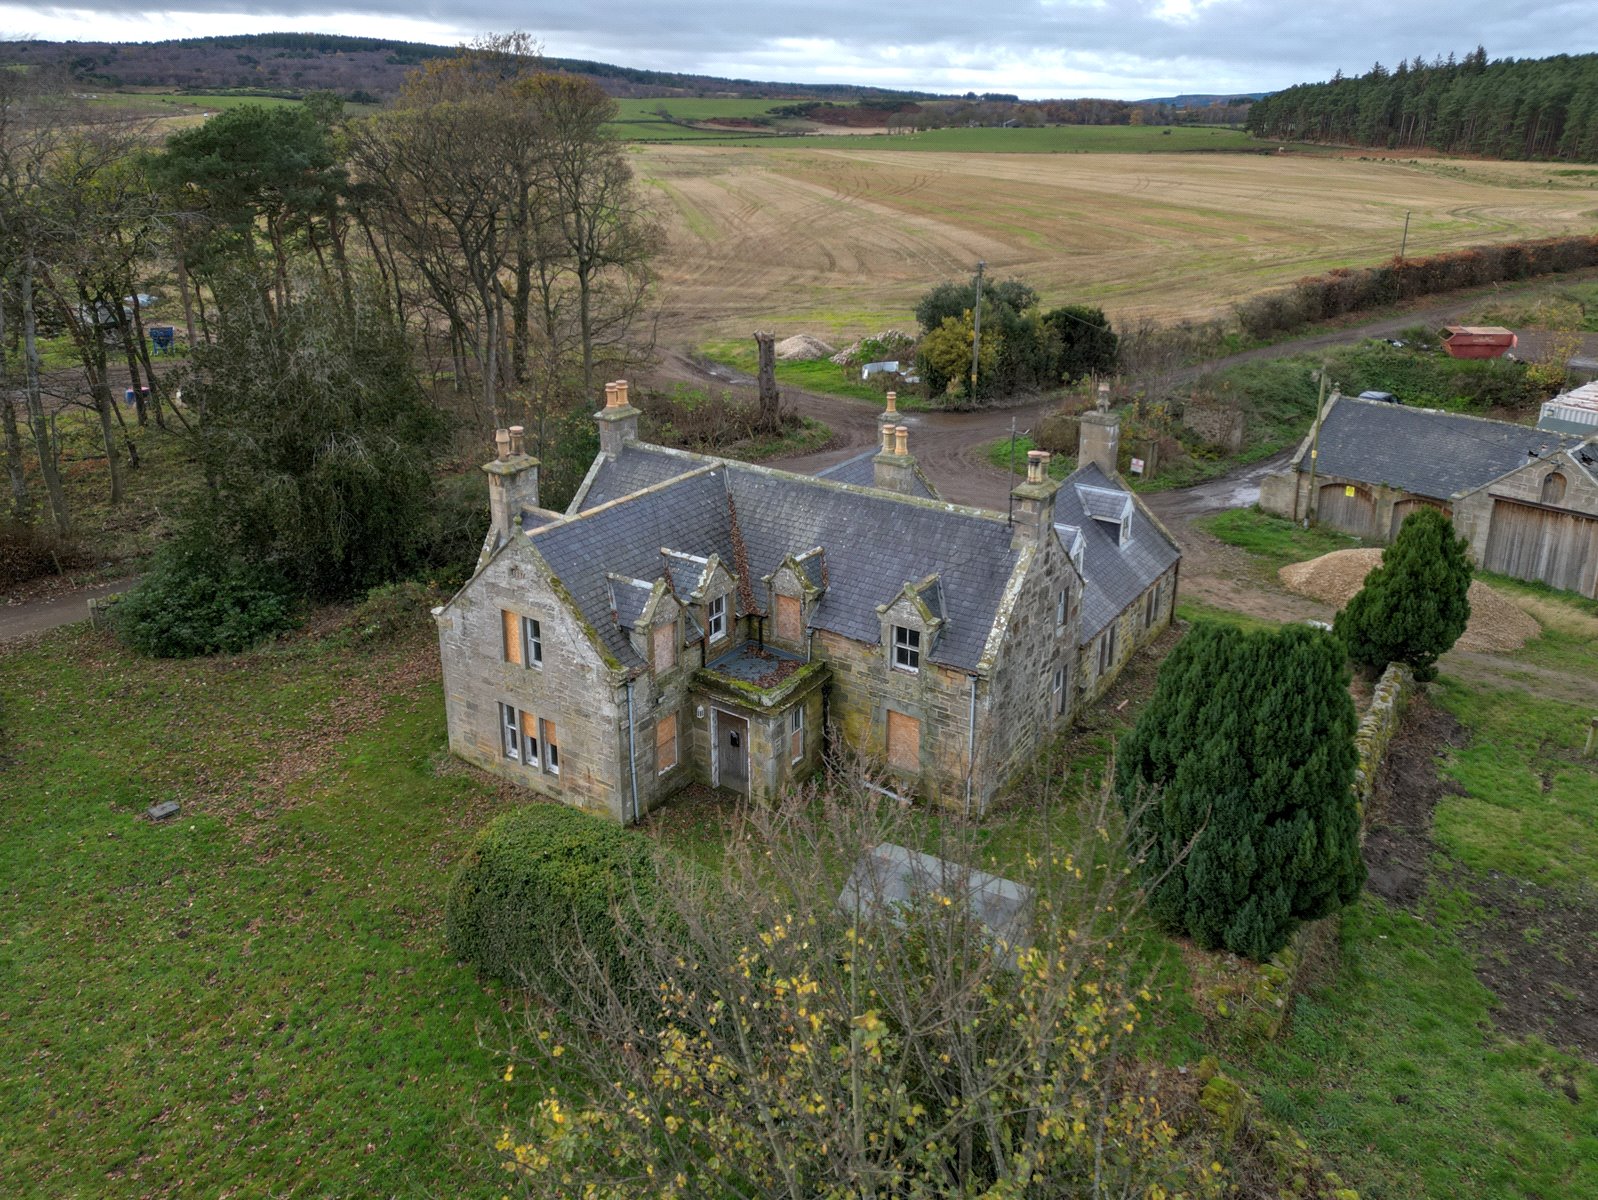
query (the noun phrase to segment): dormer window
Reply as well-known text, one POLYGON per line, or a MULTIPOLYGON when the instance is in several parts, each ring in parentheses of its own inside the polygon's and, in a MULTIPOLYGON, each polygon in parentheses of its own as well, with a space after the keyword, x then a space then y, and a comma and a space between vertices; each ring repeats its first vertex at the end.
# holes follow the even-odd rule
POLYGON ((898 669, 913 673, 919 671, 921 652, 921 631, 910 627, 894 625, 893 630, 893 666, 898 669))
POLYGON ((726 606, 726 596, 722 595, 714 598, 709 601, 707 613, 708 635, 711 642, 722 640, 726 635, 727 629, 726 606))

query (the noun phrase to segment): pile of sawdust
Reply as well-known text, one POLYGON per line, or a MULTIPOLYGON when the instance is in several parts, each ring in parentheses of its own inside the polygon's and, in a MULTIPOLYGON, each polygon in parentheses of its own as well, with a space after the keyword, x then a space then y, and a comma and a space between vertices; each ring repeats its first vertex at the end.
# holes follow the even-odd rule
POLYGON ((813 361, 827 358, 835 353, 834 348, 808 334, 797 334, 776 343, 774 348, 777 361, 792 362, 813 361))
MULTIPOLYGON (((1366 575, 1381 562, 1382 551, 1377 549, 1351 549, 1333 552, 1309 561, 1285 566, 1278 572, 1283 584, 1291 591, 1318 599, 1341 608, 1363 585, 1366 575)), ((1464 633, 1456 644, 1461 649, 1480 651, 1513 651, 1540 633, 1542 629, 1535 619, 1497 592, 1478 581, 1472 581, 1469 591, 1471 616, 1464 633)))

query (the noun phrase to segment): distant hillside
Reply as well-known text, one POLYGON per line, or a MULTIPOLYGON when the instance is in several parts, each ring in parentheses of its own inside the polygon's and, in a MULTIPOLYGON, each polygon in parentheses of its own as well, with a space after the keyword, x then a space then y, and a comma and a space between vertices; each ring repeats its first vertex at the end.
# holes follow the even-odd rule
POLYGON ((1506 159, 1564 159, 1585 162, 1598 161, 1598 54, 1562 55, 1541 59, 1506 59, 1490 62, 1481 46, 1461 59, 1401 61, 1391 70, 1379 63, 1363 76, 1345 77, 1339 72, 1329 82, 1297 85, 1252 105, 1247 126, 1257 136, 1398 149, 1425 149, 1506 159))
POLYGON ((1207 94, 1181 94, 1173 96, 1143 99, 1131 102, 1140 105, 1161 105, 1179 109, 1201 108, 1219 104, 1230 106, 1238 106, 1262 99, 1272 93, 1266 92, 1230 92, 1207 94))
MULTIPOLYGON (((297 94, 313 90, 330 90, 354 99, 377 99, 397 91, 406 73, 427 60, 452 54, 455 47, 321 34, 273 33, 257 35, 193 38, 143 43, 47 42, 0 42, 0 65, 62 65, 86 85, 107 89, 172 88, 200 91, 245 88, 297 94)), ((847 85, 812 85, 731 79, 629 68, 580 60, 545 58, 547 68, 591 78, 615 97, 744 96, 847 99, 872 96, 919 99, 929 94, 847 85)))

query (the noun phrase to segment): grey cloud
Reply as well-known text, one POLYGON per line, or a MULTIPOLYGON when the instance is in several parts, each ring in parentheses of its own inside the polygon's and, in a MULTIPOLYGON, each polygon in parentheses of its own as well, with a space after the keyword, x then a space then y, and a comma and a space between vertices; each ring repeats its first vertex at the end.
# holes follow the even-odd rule
MULTIPOLYGON (((1161 17, 1184 0, 1091 3, 1039 2, 973 4, 968 0, 926 0, 913 6, 838 0, 778 5, 719 0, 676 6, 638 0, 615 0, 589 5, 470 0, 448 5, 392 0, 333 0, 341 11, 328 17, 328 31, 362 33, 360 16, 404 16, 463 31, 525 29, 544 40, 550 55, 593 58, 631 66, 800 81, 837 79, 836 64, 855 82, 950 89, 971 86, 1056 95, 1133 95, 1155 90, 1231 90, 1275 88, 1326 77, 1336 69, 1362 74, 1373 62, 1468 51, 1481 41, 1492 57, 1534 57, 1569 51, 1570 34, 1589 25, 1594 5, 1558 0, 1511 5, 1465 0, 1449 4, 1354 0, 1328 5, 1247 0, 1194 0, 1189 17, 1161 17), (821 48, 789 45, 784 39, 819 39, 821 48)), ((202 32, 204 12, 259 17, 261 30, 271 29, 273 16, 305 18, 328 12, 326 3, 275 0, 268 8, 259 4, 185 0, 187 33, 202 32)), ((134 0, 119 7, 124 15, 165 11, 134 0)), ((85 12, 83 38, 94 38, 94 18, 85 12)))

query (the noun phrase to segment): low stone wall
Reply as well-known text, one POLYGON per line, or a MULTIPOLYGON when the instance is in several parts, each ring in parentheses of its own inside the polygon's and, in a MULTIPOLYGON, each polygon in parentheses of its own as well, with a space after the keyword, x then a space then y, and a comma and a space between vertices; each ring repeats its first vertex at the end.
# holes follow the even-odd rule
MULTIPOLYGON (((1265 963, 1246 967, 1230 979, 1231 1005, 1217 1004, 1217 1011, 1236 1018, 1250 1031, 1272 1040, 1279 1034, 1288 1012, 1298 972, 1316 941, 1334 935, 1336 916, 1301 926, 1289 944, 1265 963)), ((1416 685, 1412 671, 1401 663, 1389 664, 1374 688, 1372 701, 1355 734, 1357 757, 1353 789, 1360 813, 1360 838, 1364 840, 1369 803, 1380 768, 1416 685)))

